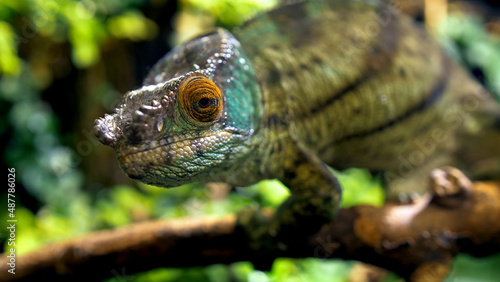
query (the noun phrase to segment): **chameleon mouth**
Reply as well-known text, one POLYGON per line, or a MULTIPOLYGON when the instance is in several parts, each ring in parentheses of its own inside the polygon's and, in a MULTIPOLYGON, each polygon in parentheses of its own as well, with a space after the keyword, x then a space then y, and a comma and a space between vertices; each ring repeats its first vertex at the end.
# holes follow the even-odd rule
POLYGON ((148 175, 155 174, 159 177, 168 178, 182 174, 195 172, 208 164, 204 158, 210 155, 211 159, 216 154, 226 155, 228 145, 233 139, 239 139, 245 137, 241 133, 230 130, 222 130, 203 137, 190 138, 187 136, 176 136, 155 144, 146 149, 130 151, 130 148, 117 154, 120 165, 124 172, 132 178, 140 180, 144 179, 148 175), (168 141, 174 141, 169 144, 168 141))

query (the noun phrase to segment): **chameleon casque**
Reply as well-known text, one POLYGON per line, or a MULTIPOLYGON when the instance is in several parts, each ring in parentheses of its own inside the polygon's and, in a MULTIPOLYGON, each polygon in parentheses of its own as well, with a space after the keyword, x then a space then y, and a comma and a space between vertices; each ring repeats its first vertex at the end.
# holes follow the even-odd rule
POLYGON ((341 195, 341 188, 334 175, 325 164, 337 169, 356 167, 384 173, 390 195, 414 191, 422 193, 432 169, 444 166, 455 166, 474 176, 488 173, 487 169, 499 169, 499 109, 493 98, 459 66, 445 55, 436 41, 411 19, 401 14, 396 6, 382 1, 350 1, 332 0, 298 2, 285 5, 250 19, 231 33, 221 28, 192 40, 172 50, 153 67, 142 88, 127 93, 114 113, 96 121, 95 132, 101 142, 114 148, 123 171, 130 177, 145 183, 163 187, 173 187, 192 182, 224 182, 237 186, 246 186, 264 179, 278 179, 288 187, 292 194, 281 208, 281 221, 303 218, 309 223, 313 215, 330 221, 337 211, 341 195))

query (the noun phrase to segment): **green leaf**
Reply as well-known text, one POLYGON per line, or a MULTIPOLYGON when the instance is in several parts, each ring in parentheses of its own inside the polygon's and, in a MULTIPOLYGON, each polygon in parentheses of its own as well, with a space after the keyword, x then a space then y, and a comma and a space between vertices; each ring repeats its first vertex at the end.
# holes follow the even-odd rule
POLYGON ((16 44, 16 37, 10 25, 4 21, 0 21, 0 73, 8 75, 19 75, 21 68, 21 61, 17 55, 16 44))
POLYGON ((445 282, 460 281, 489 282, 493 282, 498 281, 499 274, 500 260, 500 254, 496 254, 488 257, 482 258, 476 258, 471 256, 467 254, 459 254, 456 258, 453 264, 452 269, 449 274, 445 281, 445 282))
POLYGON ((125 38, 129 39, 133 41, 141 41, 154 39, 158 33, 158 29, 157 24, 145 17, 138 11, 130 11, 123 14, 113 17, 108 20, 107 27, 108 30, 111 35, 117 38, 125 38))
POLYGON ((371 173, 368 170, 352 168, 340 172, 332 169, 343 189, 341 206, 345 208, 352 206, 366 204, 377 206, 382 206, 384 202, 385 198, 384 190, 381 183, 380 179, 372 177, 371 173))
POLYGON ((200 0, 187 0, 185 3, 189 6, 197 8, 209 12, 214 15, 218 22, 227 27, 234 26, 241 23, 253 15, 263 10, 272 8, 279 2, 275 0, 241 0, 237 1, 231 0, 216 0, 212 1, 200 0))

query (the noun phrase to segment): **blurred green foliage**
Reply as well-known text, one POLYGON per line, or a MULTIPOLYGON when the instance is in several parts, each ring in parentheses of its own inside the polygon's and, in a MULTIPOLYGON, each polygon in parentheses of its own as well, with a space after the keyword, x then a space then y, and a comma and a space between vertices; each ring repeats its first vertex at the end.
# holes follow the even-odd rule
MULTIPOLYGON (((15 167, 18 185, 36 200, 35 206, 23 207, 20 200, 16 204, 16 217, 18 221, 16 244, 18 255, 27 252, 46 243, 104 228, 112 228, 133 222, 155 218, 171 218, 203 214, 221 215, 236 212, 251 205, 275 208, 290 194, 278 181, 263 181, 248 188, 237 188, 223 199, 215 199, 211 190, 201 184, 190 184, 177 189, 162 189, 140 184, 135 187, 120 185, 92 192, 85 180, 87 173, 81 166, 82 158, 75 150, 76 144, 70 133, 61 133, 61 121, 43 95, 44 91, 52 85, 54 76, 49 46, 68 44, 70 51, 67 60, 78 70, 87 70, 95 66, 101 59, 102 50, 114 40, 133 42, 152 40, 159 36, 159 26, 142 12, 142 8, 155 3, 166 3, 162 0, 0 0, 0 109, 4 114, 0 116, 0 132, 5 138, 3 162, 10 167, 15 167)), ((271 272, 256 271, 252 264, 247 262, 188 269, 157 269, 132 276, 139 281, 345 281, 353 262, 333 260, 280 258, 274 262, 271 272)), ((500 55, 499 40, 486 33, 480 20, 463 15, 449 18, 447 28, 442 30, 441 36, 445 45, 464 65, 478 67, 484 70, 487 83, 500 94, 500 55)), ((204 26, 207 22, 231 28, 259 11, 271 8, 278 1, 252 0, 229 1, 182 0, 178 14, 187 13, 198 17, 202 14, 210 19, 199 24, 204 26)), ((344 188, 342 207, 363 204, 382 205, 384 198, 380 180, 364 170, 352 169, 336 174, 344 188)), ((449 279, 472 277, 490 282, 500 260, 499 255, 479 262, 466 256, 460 256, 449 279), (475 267, 482 267, 479 275, 475 267)), ((114 87, 107 81, 94 92, 100 95, 96 100, 103 105, 113 99, 114 87)), ((207 28, 190 23, 187 28, 194 29, 193 34, 207 28)), ((0 220, 5 223, 8 216, 6 210, 1 210, 0 220)), ((7 234, 4 229, 0 231, 1 239, 5 240, 7 234)), ((393 281, 398 278, 392 275, 386 281, 393 281)), ((6 202, 6 196, 2 194, 0 201, 6 202)), ((57 95, 75 95, 72 93, 57 93, 57 95)), ((177 33, 190 33, 178 28, 177 33)))
POLYGON ((439 33, 442 44, 452 56, 463 65, 469 69, 481 70, 485 84, 493 93, 500 103, 500 38, 487 33, 483 26, 484 24, 483 20, 476 16, 472 16, 462 13, 456 13, 448 16, 446 20, 441 26, 439 33))
POLYGON ((217 21, 221 25, 228 27, 231 27, 239 24, 253 15, 261 11, 270 9, 275 6, 280 1, 276 0, 241 0, 237 1, 231 0, 219 0, 215 1, 197 0, 185 0, 183 3, 194 8, 205 11, 211 14, 217 21))
POLYGON ((40 96, 40 91, 33 79, 29 65, 23 62, 21 73, 16 76, 4 76, 0 81, 0 97, 6 119, 2 120, 2 127, 10 129, 11 133, 3 157, 5 162, 16 169, 18 181, 22 181, 24 187, 43 204, 46 204, 56 209, 65 209, 68 197, 78 199, 85 196, 81 194, 81 190, 84 176, 80 170, 71 168, 68 164, 73 156, 70 149, 62 145, 58 127, 59 121, 57 116, 52 111, 50 105, 43 101, 40 96))
POLYGON ((13 31, 11 27, 8 23, 2 21, 0 24, 0 52, 2 55, 0 58, 0 71, 5 74, 10 75, 18 75, 20 72, 20 67, 21 63, 19 58, 17 57, 15 45, 13 44, 15 40, 15 36, 13 31))
MULTIPOLYGON (((121 1, 100 1, 84 0, 80 1, 64 0, 19 0, 15 1, 3 0, 0 4, 0 13, 2 21, 0 26, 1 32, 2 47, 9 49, 19 44, 28 41, 36 35, 40 35, 56 42, 69 40, 72 47, 72 62, 79 67, 88 67, 99 59, 99 50, 102 43, 110 36, 127 38, 133 40, 147 39, 156 36, 156 25, 141 14, 138 9, 131 12, 126 10, 146 1, 139 0, 121 1), (9 30, 13 30, 9 21, 20 17, 21 27, 18 31, 16 36, 9 35, 9 30), (130 21, 130 24, 123 24, 123 21, 130 21)), ((12 51, 6 54, 2 54, 2 61, 8 62, 15 61, 16 54, 12 51)), ((18 74, 20 70, 10 67, 5 68, 2 63, 2 72, 9 74, 18 74)))

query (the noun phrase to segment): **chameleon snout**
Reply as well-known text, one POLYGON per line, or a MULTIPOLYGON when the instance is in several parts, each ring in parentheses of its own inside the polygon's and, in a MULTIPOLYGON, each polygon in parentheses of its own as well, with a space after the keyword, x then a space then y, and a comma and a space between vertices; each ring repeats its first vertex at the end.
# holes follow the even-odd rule
POLYGON ((114 119, 112 115, 105 114, 104 118, 99 118, 95 121, 94 126, 94 131, 95 135, 102 144, 110 146, 114 148, 116 146, 117 140, 116 130, 117 128, 114 119))
MULTIPOLYGON (((102 118, 97 119, 94 124, 94 132, 99 141, 103 144, 115 148, 132 146, 135 147, 147 146, 150 141, 158 139, 162 134, 164 128, 164 118, 172 114, 175 101, 175 94, 169 90, 168 82, 156 85, 148 86, 129 92, 124 98, 124 102, 116 110, 112 115, 107 114, 102 118)), ((174 80, 172 84, 176 85, 174 80)))

